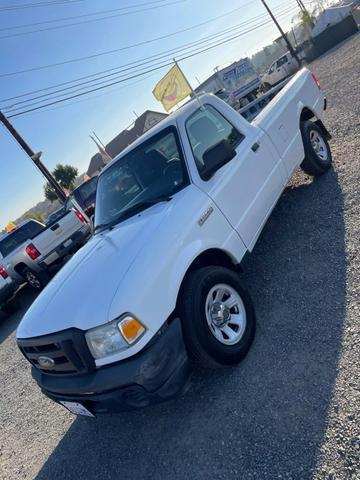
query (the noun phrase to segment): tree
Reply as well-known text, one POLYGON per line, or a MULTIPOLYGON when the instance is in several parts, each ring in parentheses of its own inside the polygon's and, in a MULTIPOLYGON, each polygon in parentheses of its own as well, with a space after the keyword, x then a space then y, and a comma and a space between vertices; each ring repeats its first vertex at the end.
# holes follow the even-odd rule
MULTIPOLYGON (((78 169, 70 165, 64 165, 58 164, 52 173, 55 178, 62 188, 69 190, 73 190, 75 186, 74 182, 78 174, 78 169)), ((47 183, 44 188, 45 197, 52 202, 55 201, 58 197, 49 183, 47 183)))
POLYGON ((314 13, 309 13, 309 11, 307 10, 301 10, 301 11, 299 14, 300 22, 302 26, 306 29, 311 29, 314 25, 315 20, 315 16, 314 13))

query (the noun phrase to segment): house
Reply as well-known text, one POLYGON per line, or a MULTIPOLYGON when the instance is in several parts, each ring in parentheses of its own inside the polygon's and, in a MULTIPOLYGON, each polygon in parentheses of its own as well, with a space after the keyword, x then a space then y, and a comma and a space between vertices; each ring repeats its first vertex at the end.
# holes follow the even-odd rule
MULTIPOLYGON (((105 147, 108 154, 113 158, 119 154, 128 146, 147 131, 168 116, 164 113, 147 110, 139 117, 135 121, 132 128, 124 130, 107 144, 105 147)), ((104 166, 103 160, 101 154, 97 153, 92 157, 86 174, 90 177, 98 175, 104 166)))
POLYGON ((339 23, 351 14, 351 6, 342 6, 340 7, 333 7, 325 9, 317 18, 314 28, 312 30, 312 36, 316 37, 328 28, 339 23))

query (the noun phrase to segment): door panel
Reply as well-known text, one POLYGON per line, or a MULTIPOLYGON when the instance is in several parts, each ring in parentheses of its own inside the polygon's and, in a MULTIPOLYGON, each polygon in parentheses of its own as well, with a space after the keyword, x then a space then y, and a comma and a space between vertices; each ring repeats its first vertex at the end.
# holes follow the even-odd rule
MULTIPOLYGON (((218 170, 210 180, 205 181, 200 178, 195 180, 196 185, 209 195, 226 217, 231 224, 238 232, 248 249, 251 249, 268 215, 282 191, 284 186, 286 177, 281 159, 276 155, 274 147, 264 132, 258 128, 248 125, 246 135, 242 132, 242 140, 236 147, 236 156, 227 164, 218 170)), ((193 146, 201 145, 192 149, 196 156, 199 150, 204 151, 211 146, 210 124, 205 131, 200 129, 198 124, 195 130, 189 122, 187 128, 190 138, 194 132, 193 146)), ((206 120, 211 119, 211 114, 206 120)))

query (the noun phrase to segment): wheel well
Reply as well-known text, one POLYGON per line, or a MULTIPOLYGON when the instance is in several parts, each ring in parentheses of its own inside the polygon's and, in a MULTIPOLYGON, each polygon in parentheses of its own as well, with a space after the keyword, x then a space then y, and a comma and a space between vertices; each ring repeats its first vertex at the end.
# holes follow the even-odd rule
POLYGON ((178 304, 182 293, 183 288, 189 275, 194 271, 201 268, 208 266, 222 266, 230 269, 234 271, 242 270, 240 264, 236 264, 231 256, 227 253, 222 250, 218 249, 210 249, 201 253, 198 257, 193 260, 186 272, 181 283, 178 294, 177 298, 176 307, 175 313, 178 308, 178 304))
POLYGON ((300 123, 302 123, 311 119, 315 117, 315 114, 308 108, 306 107, 302 110, 300 118, 300 123))
POLYGON ((22 275, 25 268, 26 269, 27 267, 25 263, 21 263, 17 264, 14 268, 15 272, 16 272, 20 275, 22 275))
POLYGON ((312 112, 309 108, 305 107, 302 111, 300 118, 300 125, 306 121, 313 119, 315 119, 314 123, 320 128, 324 135, 327 140, 331 140, 331 135, 325 126, 322 121, 317 118, 314 112, 312 112))

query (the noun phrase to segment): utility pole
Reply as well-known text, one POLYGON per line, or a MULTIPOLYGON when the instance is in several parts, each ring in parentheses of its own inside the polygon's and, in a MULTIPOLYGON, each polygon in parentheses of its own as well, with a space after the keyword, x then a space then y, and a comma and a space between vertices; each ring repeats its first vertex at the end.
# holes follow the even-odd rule
POLYGON ((64 192, 59 184, 46 167, 40 160, 41 152, 35 153, 17 131, 2 112, 0 110, 0 121, 30 158, 46 179, 54 190, 60 201, 63 203, 66 201, 66 196, 64 192))
POLYGON ((261 0, 262 3, 277 27, 281 34, 281 35, 286 43, 289 50, 291 54, 296 60, 300 68, 301 62, 297 54, 293 48, 289 40, 276 19, 271 10, 265 1, 266 0, 261 0))
POLYGON ((305 6, 302 0, 296 0, 299 7, 301 11, 305 12, 310 20, 310 23, 312 27, 314 26, 314 22, 312 21, 311 16, 308 10, 305 6))
POLYGON ((296 0, 298 5, 301 10, 306 11, 306 9, 304 5, 301 0, 296 0))

